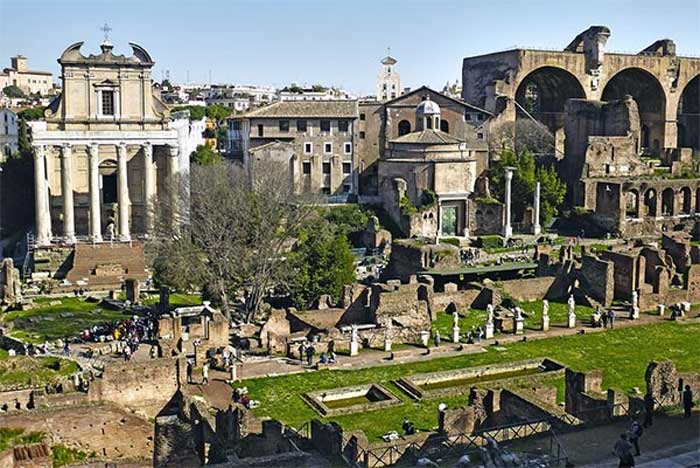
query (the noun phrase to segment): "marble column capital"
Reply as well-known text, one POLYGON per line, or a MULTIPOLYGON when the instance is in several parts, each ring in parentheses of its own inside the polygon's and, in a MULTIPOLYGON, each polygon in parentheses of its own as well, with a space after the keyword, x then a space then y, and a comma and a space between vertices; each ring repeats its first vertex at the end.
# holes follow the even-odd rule
POLYGON ((35 160, 42 159, 45 155, 46 150, 46 146, 44 145, 31 145, 34 150, 33 156, 35 160))
POLYGON ((86 144, 86 148, 88 153, 90 157, 95 157, 99 155, 99 144, 97 143, 91 143, 87 145, 86 144))
POLYGON ((117 153, 119 157, 126 157, 127 155, 127 150, 128 148, 126 143, 121 143, 117 145, 117 153))

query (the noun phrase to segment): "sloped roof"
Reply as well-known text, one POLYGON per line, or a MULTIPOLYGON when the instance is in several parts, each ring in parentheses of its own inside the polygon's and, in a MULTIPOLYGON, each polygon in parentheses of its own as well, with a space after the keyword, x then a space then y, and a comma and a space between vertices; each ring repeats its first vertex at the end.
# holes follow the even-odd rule
POLYGON ((388 106, 416 93, 424 93, 425 91, 429 91, 438 95, 446 99, 466 107, 486 114, 492 116, 493 114, 488 111, 445 94, 424 85, 407 93, 385 102, 384 105, 388 106))
POLYGON ((358 108, 357 101, 339 100, 337 101, 297 101, 277 102, 261 108, 249 112, 240 117, 247 118, 293 118, 297 117, 308 118, 358 118, 358 108))
POLYGON ((409 133, 390 141, 390 143, 409 144, 456 144, 463 143, 463 141, 447 133, 441 131, 437 131, 433 129, 426 129, 426 130, 409 133))

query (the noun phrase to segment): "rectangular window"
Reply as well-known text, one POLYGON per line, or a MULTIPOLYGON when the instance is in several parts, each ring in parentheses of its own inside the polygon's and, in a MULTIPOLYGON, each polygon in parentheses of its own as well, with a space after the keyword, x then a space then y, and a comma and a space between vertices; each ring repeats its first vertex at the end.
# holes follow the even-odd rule
POLYGON ((258 130, 258 137, 263 137, 264 133, 264 128, 263 124, 258 124, 257 128, 258 130))
POLYGON ((333 150, 332 147, 332 143, 328 142, 327 142, 325 143, 324 144, 324 153, 327 154, 332 154, 333 150))
POLYGON ((323 132, 330 132, 331 130, 331 124, 330 120, 321 120, 320 123, 320 130, 323 132))
POLYGON ((322 187, 321 192, 324 195, 330 195, 330 187, 322 187))
POLYGON ((346 120, 339 120, 338 123, 338 128, 339 132, 347 132, 349 128, 349 122, 346 120))
POLYGON ((304 161, 302 165, 303 173, 305 175, 310 175, 311 173, 311 162, 307 161, 304 161))
POLYGON ((233 121, 232 124, 232 130, 235 131, 240 131, 241 129, 241 122, 239 121, 233 121))
POLYGON ((470 121, 472 119, 472 115, 470 113, 466 112, 465 113, 464 117, 465 121, 470 121))
POLYGON ((351 154, 352 152, 352 143, 349 142, 345 142, 344 145, 344 153, 347 154, 351 154))
POLYGON ((102 115, 114 115, 114 91, 109 91, 104 90, 101 92, 102 108, 102 115))
POLYGON ((482 139, 484 138, 484 134, 482 132, 478 132, 477 135, 477 139, 482 139))
POLYGON ((351 163, 349 162, 343 162, 343 174, 350 174, 351 172, 351 163))
POLYGON ((359 134, 359 138, 361 139, 365 139, 365 133, 364 131, 360 131, 359 134))
POLYGON ((305 120, 297 120, 296 123, 297 131, 300 132, 306 132, 307 130, 307 121, 305 120))
POLYGON ((304 145, 304 153, 307 154, 312 154, 313 150, 313 144, 310 142, 305 142, 304 145))
POLYGON ((289 130, 289 120, 279 120, 279 131, 282 132, 288 132, 289 130))
POLYGON ((365 121, 366 117, 365 113, 360 113, 360 117, 359 115, 361 121, 365 121))
POLYGON ((348 184, 344 184, 342 188, 342 189, 344 193, 348 193, 350 192, 351 186, 348 184))
POLYGON ((483 121, 485 118, 486 117, 482 114, 477 114, 477 120, 479 121, 483 121))
POLYGON ((331 163, 329 162, 324 162, 322 166, 323 175, 324 174, 326 174, 327 175, 331 173, 331 163))

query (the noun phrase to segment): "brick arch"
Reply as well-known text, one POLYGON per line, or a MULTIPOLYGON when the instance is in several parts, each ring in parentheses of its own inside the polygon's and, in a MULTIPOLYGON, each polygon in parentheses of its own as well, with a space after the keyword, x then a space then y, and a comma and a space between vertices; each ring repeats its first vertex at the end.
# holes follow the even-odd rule
POLYGON ((697 130, 700 126, 700 73, 692 77, 681 87, 677 91, 679 94, 677 106, 678 144, 679 147, 688 147, 700 149, 700 134, 697 130))
POLYGON ((631 95, 637 103, 640 115, 640 125, 648 129, 649 141, 648 147, 643 148, 647 154, 658 155, 661 149, 665 147, 666 127, 666 109, 668 98, 666 89, 654 73, 642 67, 630 66, 619 70, 608 79, 602 88, 601 100, 608 101, 621 99, 626 95, 631 95))
MULTIPOLYGON (((576 74, 560 66, 548 65, 543 65, 521 73, 521 77, 514 85, 514 99, 534 117, 548 126, 550 130, 555 131, 564 126, 565 104, 568 99, 575 98, 587 98, 585 88, 576 74)), ((523 117, 524 113, 519 106, 516 110, 516 116, 523 117)))

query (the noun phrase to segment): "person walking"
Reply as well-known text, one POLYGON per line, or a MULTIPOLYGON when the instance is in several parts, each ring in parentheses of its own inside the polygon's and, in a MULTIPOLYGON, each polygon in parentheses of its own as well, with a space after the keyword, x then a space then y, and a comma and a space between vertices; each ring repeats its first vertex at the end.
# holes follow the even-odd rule
POLYGON ((313 358, 315 353, 315 349, 313 345, 309 345, 306 349, 307 361, 307 365, 310 366, 313 364, 313 358))
POLYGON ((654 405, 655 401, 651 392, 647 392, 644 397, 645 415, 643 426, 645 428, 651 427, 653 424, 653 417, 654 405))
POLYGON ((602 311, 601 316, 602 325, 604 329, 607 329, 608 325, 609 317, 608 315, 610 313, 606 311, 602 311))
POLYGON ((441 338, 440 339, 440 335, 439 331, 436 331, 434 337, 434 343, 435 347, 439 347, 441 338))
POLYGON ((632 449, 632 444, 628 441, 628 437, 626 433, 623 433, 615 444, 613 449, 613 453, 619 458, 619 468, 627 468, 634 467, 635 463, 634 458, 631 451, 632 449))
POLYGON ((640 456, 639 440, 643 433, 643 429, 637 420, 633 420, 629 432, 629 441, 634 447, 636 452, 636 456, 640 456))
POLYGON ((614 329, 614 327, 616 316, 614 310, 610 309, 608 312, 608 317, 611 329, 614 329))
POLYGON ((208 362, 205 362, 202 367, 202 384, 204 385, 208 385, 208 376, 209 366, 208 362))
POLYGON ((691 416, 692 407, 694 406, 693 398, 693 394, 691 389, 689 385, 685 385, 685 388, 682 397, 684 413, 684 418, 690 418, 691 416))
POLYGON ((187 362, 186 370, 187 378, 187 383, 192 385, 193 381, 193 365, 192 361, 188 359, 187 362))

